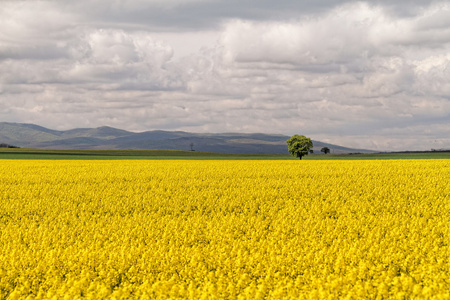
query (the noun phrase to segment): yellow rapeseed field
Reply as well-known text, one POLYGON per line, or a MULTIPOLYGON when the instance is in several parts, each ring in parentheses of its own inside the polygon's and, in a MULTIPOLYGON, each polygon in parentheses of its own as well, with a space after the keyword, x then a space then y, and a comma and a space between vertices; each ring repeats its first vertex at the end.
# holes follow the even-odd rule
POLYGON ((0 183, 0 299, 28 299, 125 298, 152 299, 156 298, 225 299, 367 298, 371 299, 450 298, 450 160, 333 161, 72 161, 2 160, 0 183))

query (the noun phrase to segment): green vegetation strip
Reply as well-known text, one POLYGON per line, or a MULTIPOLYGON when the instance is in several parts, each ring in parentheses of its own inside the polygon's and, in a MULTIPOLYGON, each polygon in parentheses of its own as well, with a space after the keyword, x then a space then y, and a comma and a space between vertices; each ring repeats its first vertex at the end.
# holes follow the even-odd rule
POLYGON ((334 155, 330 154, 324 155, 309 155, 303 158, 305 160, 379 160, 402 159, 450 159, 450 152, 402 152, 392 152, 390 153, 381 153, 359 154, 336 154, 334 155))
MULTIPOLYGON (((193 151, 165 150, 137 150, 133 149, 123 150, 70 150, 48 149, 0 148, 0 159, 55 159, 100 160, 131 159, 173 159, 222 160, 293 160, 297 159, 289 155, 245 154, 237 154, 217 153, 193 151)), ((303 156, 303 160, 374 160, 379 159, 383 160, 390 159, 450 159, 450 152, 424 152, 420 153, 413 152, 409 153, 384 153, 362 154, 326 154, 319 154, 303 156)))
POLYGON ((0 150, 0 159, 73 159, 96 160, 102 159, 106 160, 123 159, 200 159, 229 159, 233 160, 238 159, 247 159, 278 160, 293 159, 293 157, 286 155, 247 154, 236 154, 218 153, 191 151, 167 150, 137 150, 133 149, 121 150, 71 150, 49 149, 16 149, 6 148, 0 150))

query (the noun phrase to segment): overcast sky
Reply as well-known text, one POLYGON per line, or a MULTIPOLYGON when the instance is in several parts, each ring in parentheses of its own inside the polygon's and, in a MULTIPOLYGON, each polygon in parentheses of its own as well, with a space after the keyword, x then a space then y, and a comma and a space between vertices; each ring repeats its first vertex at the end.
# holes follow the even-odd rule
POLYGON ((345 146, 379 150, 422 150, 450 148, 450 2, 407 0, 354 1, 322 0, 144 0, 10 1, 0 0, 0 121, 30 123, 60 130, 78 127, 110 126, 133 131, 142 131, 158 129, 197 132, 255 132, 287 134, 303 134, 313 139, 345 146))

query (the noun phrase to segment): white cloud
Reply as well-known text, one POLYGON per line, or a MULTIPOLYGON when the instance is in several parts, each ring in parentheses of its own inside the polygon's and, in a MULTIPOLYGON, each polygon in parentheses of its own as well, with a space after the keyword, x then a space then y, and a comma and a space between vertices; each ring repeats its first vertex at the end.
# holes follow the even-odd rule
POLYGON ((310 65, 320 65, 334 63, 341 63, 356 59, 364 58, 373 50, 373 45, 368 38, 369 30, 380 22, 381 10, 372 8, 366 4, 358 4, 354 5, 347 5, 322 16, 299 21, 281 22, 255 22, 236 20, 229 23, 226 27, 223 39, 228 59, 239 62, 267 62, 283 64, 310 65), (359 14, 354 14, 354 10, 358 10, 359 14))

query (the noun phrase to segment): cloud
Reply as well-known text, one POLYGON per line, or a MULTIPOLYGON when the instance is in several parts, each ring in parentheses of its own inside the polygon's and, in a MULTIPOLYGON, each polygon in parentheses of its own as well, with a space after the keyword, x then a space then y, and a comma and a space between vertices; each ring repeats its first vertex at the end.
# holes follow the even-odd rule
POLYGON ((450 147, 448 126, 450 107, 450 5, 445 2, 423 1, 380 1, 376 3, 348 1, 259 1, 256 7, 254 1, 106 1, 5 1, 0 10, 0 26, 5 29, 0 34, 0 119, 14 122, 31 122, 57 129, 108 125, 131 130, 161 129, 222 132, 226 131, 279 133, 286 134, 303 133, 315 139, 350 146, 383 150, 421 149, 450 147))
POLYGON ((122 30, 110 30, 99 29, 89 31, 81 37, 77 44, 70 51, 76 59, 66 62, 70 64, 61 75, 65 82, 106 83, 114 84, 116 89, 166 89, 178 84, 171 79, 166 69, 173 55, 173 49, 169 46, 159 41, 155 41, 150 35, 144 32, 139 32, 129 33, 122 30))
POLYGON ((0 34, 0 59, 13 59, 32 58, 42 60, 59 58, 65 56, 64 46, 64 41, 70 38, 72 26, 77 20, 76 16, 65 11, 58 10, 51 2, 39 1, 2 1, 0 12, 0 26, 2 30, 0 34))

